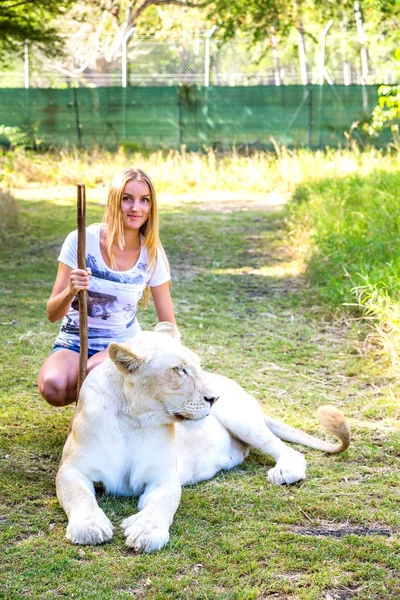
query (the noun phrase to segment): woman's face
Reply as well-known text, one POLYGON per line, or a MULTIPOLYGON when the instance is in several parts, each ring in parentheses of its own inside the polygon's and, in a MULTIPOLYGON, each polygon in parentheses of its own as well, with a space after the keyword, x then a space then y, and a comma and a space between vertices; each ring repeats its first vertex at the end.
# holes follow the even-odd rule
POLYGON ((139 230, 142 225, 147 221, 150 212, 151 200, 150 190, 148 185, 145 181, 131 180, 126 183, 123 193, 121 203, 121 208, 123 219, 124 229, 129 230, 139 230))

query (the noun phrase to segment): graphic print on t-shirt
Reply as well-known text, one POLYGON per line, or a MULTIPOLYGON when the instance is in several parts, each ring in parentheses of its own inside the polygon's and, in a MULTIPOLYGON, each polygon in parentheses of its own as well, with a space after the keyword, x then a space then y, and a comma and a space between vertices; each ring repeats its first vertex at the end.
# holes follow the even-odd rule
MULTIPOLYGON (((145 240, 141 237, 141 247, 138 262, 130 269, 119 272, 108 268, 101 253, 100 241, 101 225, 95 224, 86 228, 86 266, 91 269, 92 274, 90 278, 88 294, 88 345, 91 350, 99 351, 106 348, 112 340, 122 343, 126 342, 140 331, 140 326, 136 317, 136 309, 146 285, 158 286, 170 280, 170 276, 168 264, 161 249, 158 249, 156 263, 150 269, 148 251, 144 244, 145 240)), ((60 331, 56 339, 56 343, 65 346, 79 345, 79 316, 78 305, 75 300, 63 320, 60 331)), ((72 269, 76 269, 77 247, 77 230, 68 235, 61 249, 58 260, 72 269)))
MULTIPOLYGON (((92 254, 88 254, 86 260, 87 268, 90 268, 93 277, 101 279, 105 279, 109 281, 117 282, 127 284, 141 284, 145 278, 140 274, 135 276, 131 276, 126 273, 120 274, 113 272, 109 270, 102 270, 99 266, 96 259, 92 254)), ((138 267, 140 268, 146 265, 139 264, 138 267)))
MULTIPOLYGON (((88 290, 87 293, 87 302, 88 316, 105 320, 117 309, 117 298, 116 296, 88 290)), ((75 310, 79 311, 79 305, 78 298, 75 297, 71 305, 75 310)))
MULTIPOLYGON (((79 340, 79 327, 77 322, 73 319, 66 315, 59 331, 66 337, 56 339, 56 343, 63 345, 63 343, 69 345, 76 345, 76 340, 79 340)), ((88 340, 102 339, 105 335, 112 336, 112 330, 104 329, 88 328, 88 340)), ((102 347, 97 348, 94 344, 93 349, 100 350, 104 348, 102 347)))

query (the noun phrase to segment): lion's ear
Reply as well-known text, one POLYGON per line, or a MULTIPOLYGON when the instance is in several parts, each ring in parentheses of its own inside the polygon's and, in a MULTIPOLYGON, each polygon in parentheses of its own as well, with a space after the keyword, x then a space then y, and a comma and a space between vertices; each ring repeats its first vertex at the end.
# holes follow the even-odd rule
POLYGON ((157 324, 154 331, 158 333, 164 333, 169 335, 175 338, 176 339, 180 340, 180 334, 178 329, 175 325, 171 323, 166 321, 162 321, 157 324))
POLYGON ((138 372, 141 368, 145 366, 147 362, 144 358, 138 356, 131 351, 127 346, 112 342, 108 348, 108 354, 110 358, 121 372, 126 373, 124 374, 138 372))

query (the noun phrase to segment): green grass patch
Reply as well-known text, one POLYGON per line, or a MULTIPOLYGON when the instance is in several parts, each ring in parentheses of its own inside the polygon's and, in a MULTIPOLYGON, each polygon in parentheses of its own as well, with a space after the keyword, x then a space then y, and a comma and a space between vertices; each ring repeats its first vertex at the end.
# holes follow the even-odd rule
POLYGON ((357 175, 302 184, 297 188, 289 208, 291 226, 298 235, 302 232, 308 243, 307 254, 307 274, 318 296, 330 306, 346 305, 353 308, 371 323, 374 334, 368 337, 371 342, 378 342, 383 360, 395 372, 399 368, 400 336, 400 262, 398 249, 400 242, 400 204, 398 198, 400 179, 400 170, 376 168, 369 174, 357 175))
MULTIPOLYGON (((36 388, 37 374, 59 327, 45 320, 45 304, 55 276, 58 251, 66 234, 75 227, 75 186, 60 186, 57 196, 41 188, 17 190, 19 217, 9 224, 0 252, 0 404, 1 410, 0 433, 0 597, 16 600, 45 598, 118 599, 261 599, 320 600, 350 598, 377 600, 396 598, 400 573, 398 507, 400 437, 398 427, 398 390, 394 379, 376 368, 365 349, 367 322, 350 318, 349 309, 340 303, 354 297, 335 290, 335 302, 331 302, 323 269, 312 275, 315 248, 308 234, 316 231, 317 199, 330 201, 324 223, 344 198, 364 213, 367 194, 379 180, 386 191, 394 189, 393 157, 353 156, 353 175, 331 179, 344 154, 304 154, 304 159, 286 154, 270 161, 282 194, 290 188, 278 170, 304 167, 303 184, 307 179, 306 165, 321 164, 320 181, 313 170, 307 185, 295 193, 299 230, 288 232, 288 208, 267 205, 266 196, 220 198, 218 194, 179 198, 165 185, 161 199, 161 233, 173 270, 173 296, 183 341, 201 355, 205 368, 233 377, 260 401, 266 412, 317 435, 324 435, 315 420, 316 407, 329 402, 342 408, 350 419, 355 441, 346 453, 333 457, 305 449, 309 465, 308 477, 302 484, 283 489, 269 484, 265 475, 273 460, 255 451, 241 467, 203 483, 185 488, 166 548, 151 556, 137 556, 126 548, 118 524, 136 509, 136 499, 107 497, 98 489, 99 503, 117 527, 114 539, 101 547, 75 547, 65 540, 66 518, 55 497, 55 477, 73 408, 54 409, 41 400, 36 388)), ((99 221, 103 208, 95 191, 88 191, 88 222, 99 221)), ((152 328, 157 321, 153 307, 138 316, 144 328, 152 328)), ((336 274, 332 281, 340 281, 340 268, 335 260, 324 269, 336 274)), ((376 217, 369 225, 379 231, 377 206, 376 217)), ((360 268, 346 268, 354 279, 360 268)), ((351 217, 347 228, 355 226, 351 217)))

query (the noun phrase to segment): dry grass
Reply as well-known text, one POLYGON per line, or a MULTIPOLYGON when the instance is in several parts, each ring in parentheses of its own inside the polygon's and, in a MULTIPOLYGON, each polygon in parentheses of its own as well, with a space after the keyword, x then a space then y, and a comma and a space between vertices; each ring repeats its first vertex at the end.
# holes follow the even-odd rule
POLYGON ((13 224, 16 220, 18 211, 16 202, 14 196, 9 192, 5 190, 0 190, 0 234, 3 234, 9 226, 13 224))
POLYGON ((264 194, 273 192, 292 193, 298 184, 333 177, 344 177, 354 173, 365 174, 384 162, 386 169, 396 170, 399 166, 399 155, 391 155, 384 151, 373 148, 363 152, 356 150, 320 150, 313 152, 305 149, 291 150, 276 147, 276 152, 255 152, 245 156, 234 150, 230 153, 221 154, 209 149, 201 153, 171 150, 148 153, 130 152, 121 147, 116 153, 94 148, 89 151, 76 149, 56 151, 44 154, 34 153, 17 150, 0 156, 0 168, 3 172, 3 182, 12 188, 75 185, 83 180, 89 187, 108 186, 115 171, 131 164, 142 167, 154 177, 158 191, 173 194, 201 193, 204 199, 204 192, 230 192, 238 194, 243 199, 254 193, 264 194))

